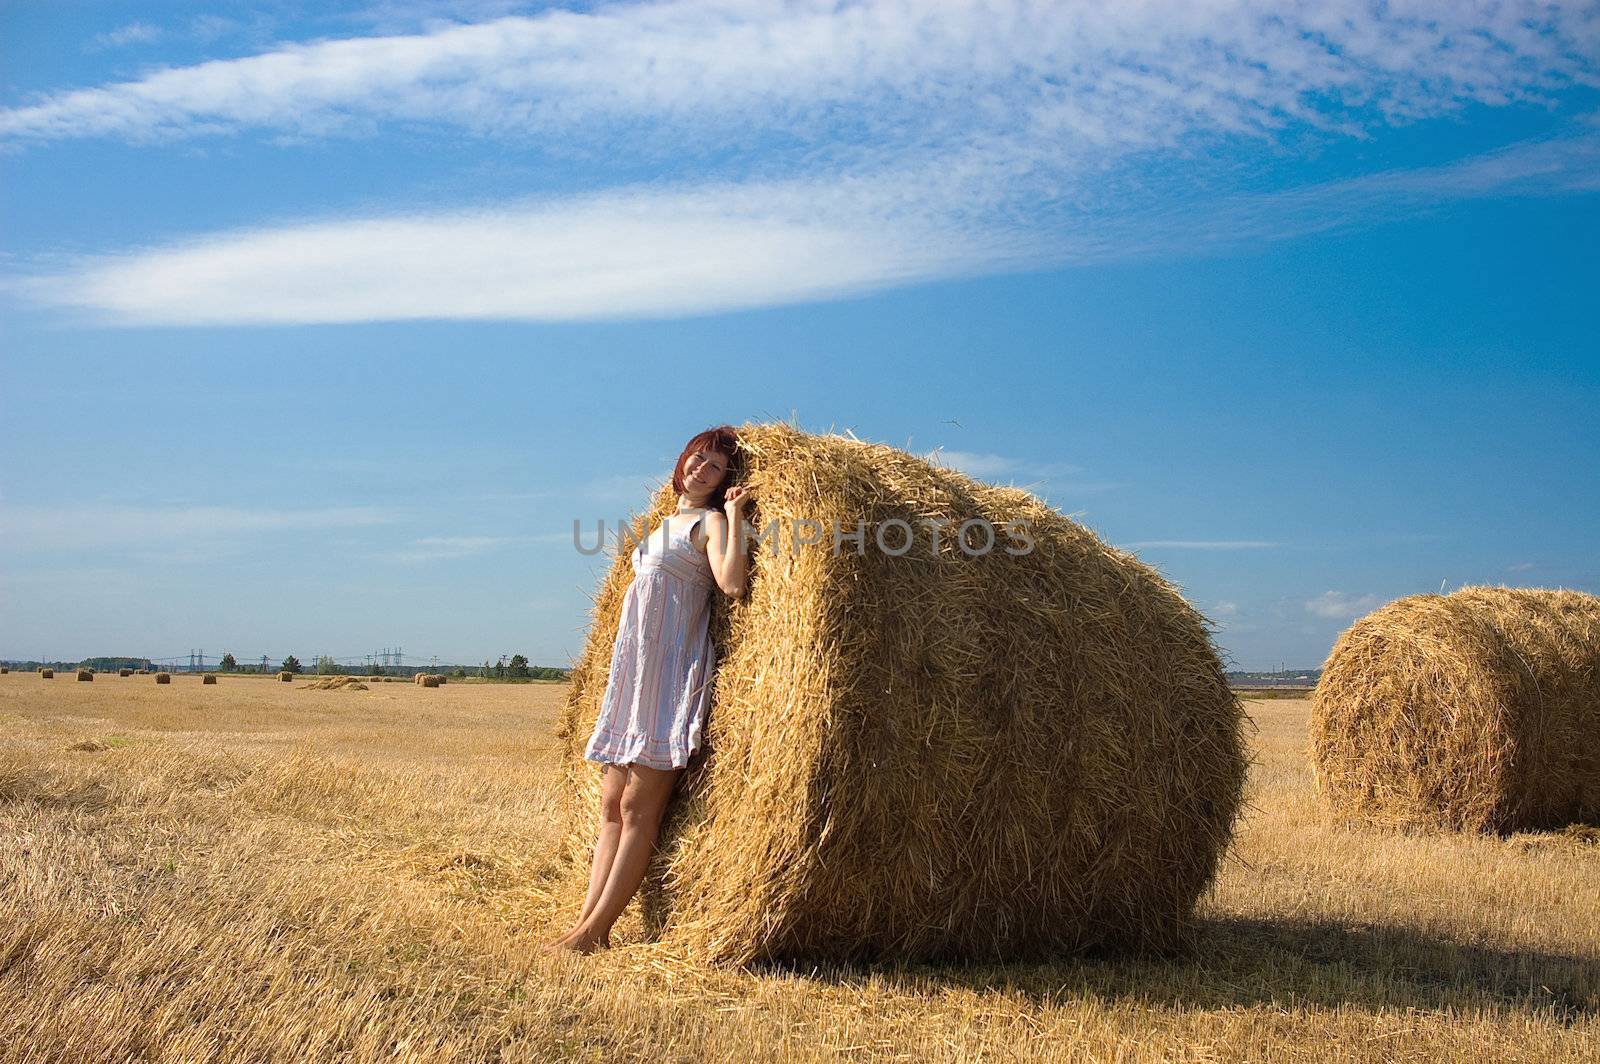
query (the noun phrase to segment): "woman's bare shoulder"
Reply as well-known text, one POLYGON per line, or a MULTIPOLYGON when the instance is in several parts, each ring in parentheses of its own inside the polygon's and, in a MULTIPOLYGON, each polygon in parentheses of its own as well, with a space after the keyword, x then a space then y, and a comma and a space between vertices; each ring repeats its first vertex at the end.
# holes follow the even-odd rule
POLYGON ((701 520, 694 530, 693 535, 697 548, 702 551, 708 551, 709 538, 706 533, 708 528, 714 529, 720 534, 725 534, 728 524, 728 520, 726 514, 720 510, 711 509, 706 511, 701 520))

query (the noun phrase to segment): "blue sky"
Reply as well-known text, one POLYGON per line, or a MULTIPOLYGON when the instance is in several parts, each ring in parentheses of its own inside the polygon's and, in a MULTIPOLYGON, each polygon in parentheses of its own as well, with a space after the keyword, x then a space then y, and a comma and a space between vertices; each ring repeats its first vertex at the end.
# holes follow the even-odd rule
POLYGON ((601 562, 573 549, 570 524, 630 513, 694 431, 766 417, 940 454, 977 477, 1021 485, 1158 567, 1219 625, 1218 643, 1239 668, 1316 665, 1351 619, 1399 595, 1481 582, 1600 590, 1596 306, 1600 264, 1600 12, 1589 8, 1510 3, 910 4, 124 4, 21 1, 0 12, 0 330, 0 657, 107 654, 353 657, 383 647, 469 663, 512 652, 560 665, 579 651, 601 562))

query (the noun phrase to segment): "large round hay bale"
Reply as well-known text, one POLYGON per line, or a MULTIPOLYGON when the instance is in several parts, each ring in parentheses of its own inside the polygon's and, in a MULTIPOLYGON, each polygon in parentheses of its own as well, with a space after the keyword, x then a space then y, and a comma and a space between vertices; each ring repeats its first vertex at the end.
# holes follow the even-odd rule
POLYGON ((278 680, 281 682, 293 682, 294 678, 294 674, 291 672, 286 670, 278 672, 278 680))
POLYGON ((157 672, 154 676, 154 682, 159 685, 170 684, 171 680, 171 675, 166 672, 157 672))
POLYGON ((118 673, 119 677, 125 678, 133 675, 133 670, 130 668, 121 668, 118 673))
POLYGON ((50 668, 42 668, 38 671, 42 679, 54 679, 54 670, 50 668))
POLYGON ((438 686, 443 686, 447 684, 447 677, 442 674, 434 674, 438 682, 438 686))
POLYGON ((1334 645, 1313 698, 1312 755, 1319 791, 1327 807, 1338 817, 1384 825, 1498 832, 1563 825, 1600 816, 1600 597, 1570 591, 1471 587, 1446 595, 1420 595, 1397 600, 1357 621, 1334 645))
POLYGON ((81 668, 76 671, 76 679, 79 681, 92 682, 94 678, 94 674, 91 669, 81 668))
POLYGON ((216 676, 212 674, 204 674, 202 677, 202 685, 214 685, 218 683, 218 680, 216 676))
MULTIPOLYGON (((718 669, 704 748, 682 780, 642 894, 648 928, 704 960, 1017 958, 1111 945, 1161 949, 1182 941, 1230 838, 1245 775, 1240 706, 1227 684, 1204 619, 1157 573, 1022 490, 984 485, 895 448, 776 424, 740 428, 752 527, 779 526, 771 544, 753 545, 749 596, 735 604, 713 589, 718 669), (954 542, 953 529, 977 518, 991 523, 999 543, 984 553, 982 527, 969 528, 969 553, 954 542), (865 532, 860 554, 850 539, 833 551, 833 529, 865 532), (1032 551, 1004 528, 1007 521, 1027 521, 1032 551), (938 538, 923 518, 953 522, 938 538), (824 523, 823 542, 813 540, 807 519, 824 523)), ((600 768, 582 758, 602 701, 635 541, 676 506, 669 482, 634 523, 601 588, 562 720, 564 844, 580 892, 598 821, 600 768)))
POLYGON ((428 688, 437 688, 440 684, 439 676, 431 675, 424 675, 420 681, 422 686, 428 688))

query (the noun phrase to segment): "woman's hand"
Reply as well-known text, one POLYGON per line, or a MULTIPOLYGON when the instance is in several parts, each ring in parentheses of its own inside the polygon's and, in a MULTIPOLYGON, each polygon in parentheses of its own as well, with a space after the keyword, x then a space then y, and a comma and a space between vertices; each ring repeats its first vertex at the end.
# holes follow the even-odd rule
POLYGON ((737 485, 728 489, 724 499, 724 511, 729 515, 730 519, 735 519, 742 515, 743 507, 749 503, 749 496, 746 488, 742 485, 737 485))

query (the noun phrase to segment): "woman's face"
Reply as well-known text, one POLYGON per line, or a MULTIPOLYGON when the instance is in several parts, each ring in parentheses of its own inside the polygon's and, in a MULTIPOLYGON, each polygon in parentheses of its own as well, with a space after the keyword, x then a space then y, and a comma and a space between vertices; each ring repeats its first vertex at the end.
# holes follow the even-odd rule
POLYGON ((683 470, 683 479, 686 495, 705 498, 718 487, 726 475, 729 457, 718 451, 703 449, 692 454, 686 459, 683 470))

